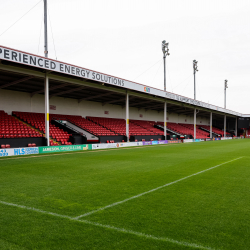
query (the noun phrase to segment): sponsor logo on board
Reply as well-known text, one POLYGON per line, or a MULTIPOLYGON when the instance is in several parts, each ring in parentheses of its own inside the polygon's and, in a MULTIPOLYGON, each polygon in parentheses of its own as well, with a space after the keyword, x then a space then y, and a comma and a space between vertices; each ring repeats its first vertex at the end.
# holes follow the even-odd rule
POLYGON ((38 148, 39 147, 34 147, 36 148, 20 148, 14 149, 14 155, 26 155, 33 154, 37 154, 39 153, 38 148))
POLYGON ((0 157, 4 156, 8 156, 8 153, 6 149, 2 149, 1 151, 0 149, 0 157))

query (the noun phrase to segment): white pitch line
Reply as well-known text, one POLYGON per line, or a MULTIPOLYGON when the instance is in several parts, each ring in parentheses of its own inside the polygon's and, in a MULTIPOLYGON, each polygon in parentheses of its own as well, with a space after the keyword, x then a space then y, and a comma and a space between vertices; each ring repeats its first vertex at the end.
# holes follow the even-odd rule
POLYGON ((24 209, 29 210, 30 210, 41 213, 54 216, 63 218, 72 219, 72 217, 63 215, 60 215, 56 213, 50 212, 45 211, 31 207, 20 205, 12 203, 4 202, 5 201, 0 201, 0 204, 7 205, 7 206, 11 206, 24 209))
POLYGON ((185 180, 189 178, 205 172, 213 169, 225 164, 226 164, 240 159, 244 157, 241 157, 234 159, 220 164, 193 174, 177 180, 166 184, 150 190, 137 195, 131 197, 111 204, 100 208, 75 217, 75 219, 80 219, 80 218, 88 216, 103 210, 113 207, 126 202, 137 198, 142 196, 153 192, 163 188, 179 182, 185 180))
POLYGON ((118 232, 123 233, 134 235, 140 237, 146 238, 147 239, 160 241, 164 242, 168 242, 179 245, 184 246, 200 249, 209 250, 214 250, 211 248, 196 244, 183 241, 178 241, 170 238, 164 237, 159 237, 143 233, 116 227, 95 222, 93 222, 86 220, 79 220, 73 217, 68 216, 42 210, 31 207, 5 202, 0 200, 0 204, 11 206, 27 210, 29 210, 40 213, 57 217, 70 220, 72 221, 86 224, 99 227, 106 229, 113 230, 118 232))
POLYGON ((123 228, 118 228, 113 226, 100 224, 100 223, 93 222, 85 220, 77 220, 77 221, 92 225, 97 226, 104 228, 113 230, 124 233, 135 235, 141 237, 147 238, 148 239, 155 240, 159 241, 168 242, 179 245, 184 246, 201 249, 208 250, 213 250, 212 248, 199 245, 198 244, 181 241, 178 241, 170 238, 160 237, 155 236, 143 233, 125 229, 123 228))

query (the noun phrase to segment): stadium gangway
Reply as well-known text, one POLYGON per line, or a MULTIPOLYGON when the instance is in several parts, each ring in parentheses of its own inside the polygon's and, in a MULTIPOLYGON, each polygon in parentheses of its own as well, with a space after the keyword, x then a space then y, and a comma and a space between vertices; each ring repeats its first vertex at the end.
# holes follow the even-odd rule
MULTIPOLYGON (((207 129, 201 126, 198 128, 201 129, 205 131, 210 133, 210 130, 207 129)), ((218 136, 222 136, 221 135, 216 133, 212 131, 212 134, 214 134, 218 136)))
MULTIPOLYGON (((79 134, 87 138, 86 134, 85 134, 80 131, 79 131, 71 126, 69 125, 72 124, 70 125, 74 125, 68 121, 65 122, 67 123, 63 123, 63 125, 67 128, 72 130, 78 134, 79 134)), ((53 120, 59 124, 62 124, 59 120, 53 120)), ((76 126, 75 124, 74 126, 76 126)))
MULTIPOLYGON (((181 134, 166 127, 166 130, 169 132, 173 132, 171 133, 181 136, 183 135, 181 134)), ((161 128, 164 132, 164 126, 160 125, 156 125, 156 127, 161 128)))

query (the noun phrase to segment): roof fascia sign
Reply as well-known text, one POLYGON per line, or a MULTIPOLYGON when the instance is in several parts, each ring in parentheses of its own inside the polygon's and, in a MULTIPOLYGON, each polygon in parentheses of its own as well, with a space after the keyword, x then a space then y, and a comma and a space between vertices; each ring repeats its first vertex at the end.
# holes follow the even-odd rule
POLYGON ((233 115, 240 116, 243 114, 229 110, 199 101, 178 95, 173 93, 165 92, 161 90, 143 85, 130 81, 112 76, 95 71, 73 65, 50 59, 36 55, 24 52, 1 46, 0 47, 0 59, 22 64, 35 67, 40 68, 47 70, 61 73, 104 83, 121 87, 153 95, 170 99, 189 104, 196 106, 198 106, 217 111, 227 113, 233 115))

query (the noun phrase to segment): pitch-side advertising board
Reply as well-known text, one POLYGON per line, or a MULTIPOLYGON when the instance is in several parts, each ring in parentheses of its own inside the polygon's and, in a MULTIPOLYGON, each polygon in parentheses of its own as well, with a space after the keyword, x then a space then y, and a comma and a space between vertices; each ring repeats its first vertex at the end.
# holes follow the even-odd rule
POLYGON ((232 137, 222 137, 221 140, 228 140, 232 139, 232 137))
POLYGON ((184 139, 183 142, 185 143, 189 143, 195 141, 192 139, 184 139))
POLYGON ((91 150, 91 144, 86 144, 82 145, 72 145, 56 146, 51 146, 43 147, 39 147, 39 154, 48 153, 65 152, 74 151, 91 150))
POLYGON ((27 148, 12 148, 0 149, 0 157, 7 156, 25 155, 36 154, 40 153, 39 152, 38 147, 31 147, 27 148))

